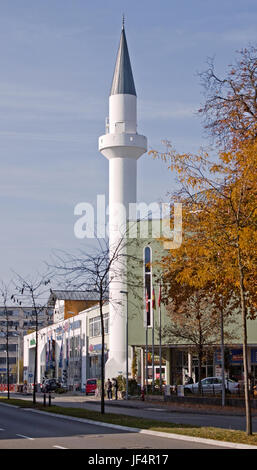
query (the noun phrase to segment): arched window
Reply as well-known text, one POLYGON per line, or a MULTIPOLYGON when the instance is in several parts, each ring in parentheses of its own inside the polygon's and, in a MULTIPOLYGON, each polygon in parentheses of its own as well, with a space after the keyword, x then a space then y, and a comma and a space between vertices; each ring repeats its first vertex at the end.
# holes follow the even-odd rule
POLYGON ((152 255, 151 248, 147 245, 144 249, 144 288, 145 320, 145 324, 146 326, 151 327, 152 319, 152 304, 151 300, 152 296, 152 265, 151 267, 152 259, 152 255), (147 301, 147 296, 148 298, 148 304, 147 301))

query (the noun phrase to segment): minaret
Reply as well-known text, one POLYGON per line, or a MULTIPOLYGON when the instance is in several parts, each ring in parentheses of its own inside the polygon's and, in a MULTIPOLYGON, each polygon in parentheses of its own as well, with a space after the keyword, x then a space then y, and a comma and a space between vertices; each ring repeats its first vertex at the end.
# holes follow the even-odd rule
MULTIPOLYGON (((137 98, 127 44, 123 19, 123 24, 109 100, 109 120, 106 125, 106 134, 99 138, 99 150, 109 161, 109 235, 110 257, 119 243, 124 253, 126 252, 125 243, 123 239, 129 214, 128 208, 130 203, 136 203, 137 193, 137 159, 147 151, 147 140, 145 136, 137 134, 137 98)), ((126 257, 123 257, 122 268, 119 259, 112 264, 110 276, 111 280, 109 295, 110 299, 109 310, 110 319, 109 346, 109 357, 105 369, 105 376, 111 378, 121 374, 125 375, 126 365, 126 297, 120 291, 127 290, 126 279, 126 273, 124 269, 124 261, 126 257)))

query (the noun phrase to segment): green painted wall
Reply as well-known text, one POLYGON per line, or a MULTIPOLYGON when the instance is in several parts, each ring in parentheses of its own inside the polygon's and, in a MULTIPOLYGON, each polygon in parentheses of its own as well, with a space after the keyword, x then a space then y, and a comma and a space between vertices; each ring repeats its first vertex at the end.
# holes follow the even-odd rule
MULTIPOLYGON (((152 260, 153 264, 152 269, 153 275, 152 280, 155 291, 155 299, 156 307, 154 311, 155 320, 155 324, 158 328, 159 322, 159 310, 158 306, 159 286, 159 282, 161 270, 158 264, 161 258, 167 251, 164 250, 161 243, 156 239, 150 238, 145 238, 129 239, 127 247, 128 259, 128 276, 129 328, 129 344, 136 345, 145 345, 146 339, 146 330, 144 322, 145 308, 144 274, 144 265, 143 261, 144 257, 144 249, 147 245, 151 248, 152 254, 152 260)), ((168 321, 165 310, 165 308, 162 304, 161 310, 162 314, 162 327, 168 321)), ((148 327, 148 344, 152 344, 152 329, 148 327)), ((158 344, 157 330, 155 328, 155 343, 158 344)), ((147 221, 142 222, 143 231, 146 227, 147 221)), ((149 226, 149 231, 151 235, 151 220, 149 226)))
MULTIPOLYGON (((153 283, 155 290, 156 307, 155 312, 155 323, 159 324, 158 321, 158 305, 159 285, 158 281, 161 270, 158 263, 163 255, 167 254, 167 250, 164 250, 162 243, 155 238, 147 237, 149 238, 140 238, 128 239, 127 247, 128 261, 128 304, 129 326, 129 345, 145 345, 146 331, 144 324, 144 307, 145 303, 144 280, 143 274, 144 270, 143 257, 145 247, 150 246, 152 253, 152 258, 153 264, 152 268, 153 274, 153 283)), ((248 332, 248 345, 257 345, 257 319, 255 320, 248 320, 247 324, 248 332)), ((237 314, 237 324, 236 328, 237 334, 237 338, 232 344, 242 344, 242 338, 241 315, 237 314)), ((170 321, 166 314, 164 306, 162 304, 162 326, 170 321)), ((152 341, 152 329, 148 329, 148 344, 151 345, 152 341)), ((147 221, 143 221, 141 224, 142 231, 146 229, 147 221)), ((155 330, 155 344, 158 344, 157 330, 155 330)), ((151 235, 151 221, 149 221, 149 235, 151 235)))

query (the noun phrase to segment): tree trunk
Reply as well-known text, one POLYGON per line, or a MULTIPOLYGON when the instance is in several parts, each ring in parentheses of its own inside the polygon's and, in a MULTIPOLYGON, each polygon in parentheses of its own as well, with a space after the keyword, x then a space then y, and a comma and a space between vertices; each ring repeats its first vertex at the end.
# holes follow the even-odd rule
POLYGON ((199 345, 198 354, 198 360, 199 370, 198 387, 198 393, 201 394, 202 394, 202 388, 201 384, 202 374, 202 367, 203 349, 201 344, 199 345))
POLYGON ((220 315, 221 327, 221 356, 222 376, 222 405, 224 408, 225 404, 225 363, 224 356, 225 358, 224 351, 224 326, 223 309, 223 305, 221 305, 220 315))
POLYGON ((7 385, 8 401, 10 398, 10 377, 9 354, 9 329, 8 324, 9 316, 6 309, 6 367, 7 381, 7 385))
MULTIPOLYGON (((37 375, 37 367, 38 349, 38 311, 35 303, 34 296, 32 296, 33 304, 35 312, 36 324, 36 336, 35 355, 34 376, 34 380, 33 399, 33 403, 36 404, 36 399, 37 375)), ((51 346, 52 348, 52 345, 51 346)))
POLYGON ((101 328, 102 343, 101 354, 101 414, 104 414, 105 410, 105 399, 104 395, 105 389, 104 385, 105 383, 105 353, 104 355, 105 349, 105 337, 104 328, 103 311, 102 307, 103 307, 102 295, 100 295, 100 300, 99 304, 100 308, 101 328))
MULTIPOLYGON (((199 394, 202 394, 202 386, 201 382, 202 376, 202 364, 203 352, 202 333, 201 316, 199 310, 198 312, 198 316, 199 334, 198 355, 199 374, 198 386, 198 390, 199 394)), ((199 309, 199 305, 198 303, 198 307, 199 309)))
POLYGON ((243 354, 244 376, 244 385, 245 401, 246 423, 246 431, 247 435, 252 435, 252 420, 251 413, 250 398, 248 382, 248 369, 247 334, 247 313, 245 301, 244 278, 242 265, 241 258, 240 248, 238 245, 238 261, 240 281, 240 286, 241 308, 242 319, 243 335, 243 354))
POLYGON ((37 331, 36 334, 36 338, 35 355, 34 372, 34 380, 33 397, 33 402, 35 405, 36 401, 36 387, 37 371, 37 350, 38 346, 37 345, 37 331))

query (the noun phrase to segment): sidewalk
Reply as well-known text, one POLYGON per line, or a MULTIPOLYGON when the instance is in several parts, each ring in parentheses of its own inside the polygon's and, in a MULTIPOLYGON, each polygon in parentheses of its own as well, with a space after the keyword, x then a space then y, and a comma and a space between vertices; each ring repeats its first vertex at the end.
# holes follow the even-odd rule
MULTIPOLYGON (((163 398, 147 396, 143 402, 140 398, 131 398, 128 400, 124 399, 110 400, 105 396, 105 406, 116 408, 145 409, 164 409, 168 413, 187 413, 215 415, 235 416, 245 416, 245 409, 243 408, 228 406, 217 406, 206 404, 197 404, 166 402, 163 398)), ((66 407, 70 402, 70 406, 75 407, 77 402, 78 407, 90 405, 98 405, 100 408, 100 399, 93 396, 85 396, 85 393, 75 392, 77 393, 52 394, 52 403, 57 405, 60 403, 65 403, 66 407)), ((30 394, 16 393, 11 393, 11 396, 23 399, 31 399, 32 395, 30 394)), ((43 393, 37 393, 37 398, 43 401, 43 393)), ((257 410, 252 408, 252 415, 253 417, 257 416, 257 410)), ((48 400, 48 394, 46 394, 47 398, 48 400)))
MULTIPOLYGON (((221 406, 216 406, 201 404, 195 404, 195 405, 183 403, 177 403, 165 402, 162 400, 151 399, 151 396, 144 401, 132 399, 128 400, 111 400, 105 399, 106 406, 120 407, 125 408, 137 408, 141 409, 156 408, 163 408, 169 413, 175 413, 173 412, 182 413, 196 413, 227 415, 245 416, 245 409, 243 408, 228 406, 223 407, 221 406)), ((100 399, 94 400, 88 400, 87 403, 98 404, 100 403, 100 399)), ((257 416, 257 410, 253 408, 252 412, 252 416, 257 416)))
MULTIPOLYGON (((110 400, 105 396, 105 406, 122 408, 141 409, 158 408, 165 409, 167 413, 185 413, 224 415, 241 416, 245 416, 245 409, 243 408, 228 406, 223 407, 206 404, 199 404, 177 403, 164 401, 164 398, 148 396, 143 402, 140 398, 131 398, 128 400, 124 399, 110 400)), ((93 396, 87 396, 83 393, 76 392, 75 394, 61 394, 63 395, 54 394, 54 399, 53 403, 64 402, 70 402, 72 407, 77 402, 78 404, 91 405, 100 405, 100 399, 93 396)), ((252 408, 252 416, 257 416, 257 410, 252 408)))

